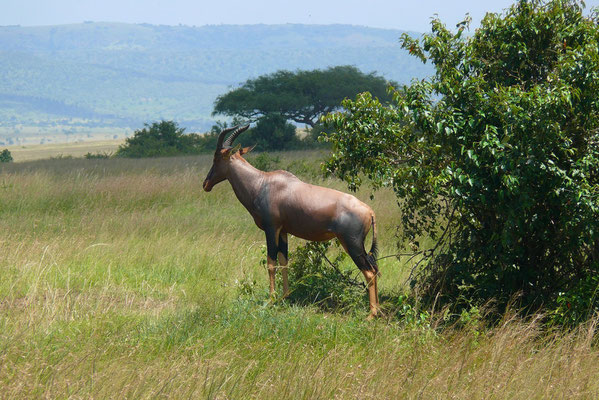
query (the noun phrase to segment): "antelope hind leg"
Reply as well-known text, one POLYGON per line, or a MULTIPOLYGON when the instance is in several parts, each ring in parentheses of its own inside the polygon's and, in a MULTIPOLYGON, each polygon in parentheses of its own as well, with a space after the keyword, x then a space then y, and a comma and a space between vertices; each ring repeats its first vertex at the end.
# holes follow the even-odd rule
POLYGON ((368 317, 369 320, 377 316, 379 306, 378 302, 377 283, 377 277, 375 272, 368 270, 361 270, 364 276, 368 286, 369 301, 370 309, 370 313, 368 317))

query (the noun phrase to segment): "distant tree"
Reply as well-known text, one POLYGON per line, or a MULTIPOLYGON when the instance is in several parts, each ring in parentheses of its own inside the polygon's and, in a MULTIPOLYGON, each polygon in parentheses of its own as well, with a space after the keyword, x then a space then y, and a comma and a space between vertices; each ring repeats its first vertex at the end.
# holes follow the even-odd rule
POLYGON ((8 149, 4 149, 1 153, 0 151, 0 162, 4 163, 13 161, 13 158, 9 150, 8 149))
POLYGON ((374 73, 366 74, 352 66, 338 66, 323 70, 301 71, 292 72, 288 71, 280 71, 248 80, 239 88, 220 96, 216 100, 213 115, 220 114, 231 116, 239 116, 254 122, 267 114, 278 114, 288 120, 314 127, 321 116, 340 108, 341 101, 346 98, 353 98, 359 93, 367 91, 383 101, 390 100, 390 96, 387 94, 388 82, 382 77, 374 73))
POLYGON ((201 139, 200 135, 194 134, 184 134, 185 128, 179 128, 176 122, 164 120, 150 124, 144 124, 144 128, 140 130, 136 130, 133 137, 127 138, 125 144, 120 146, 115 154, 118 157, 127 157, 134 158, 149 157, 170 156, 192 154, 198 154, 200 151, 200 143, 201 139))
POLYGON ((301 143, 296 134, 296 127, 292 124, 288 123, 284 117, 278 114, 267 114, 259 119, 254 128, 243 138, 243 142, 252 145, 256 145, 256 150, 261 151, 286 150, 294 149, 300 147, 301 143))
MULTIPOLYGON (((297 136, 296 126, 288 122, 287 119, 279 114, 273 113, 261 116, 257 121, 256 124, 240 137, 237 141, 245 146, 251 146, 256 145, 256 151, 283 151, 287 150, 312 148, 324 145, 316 141, 311 136, 301 139, 297 136)), ((213 152, 216 146, 218 134, 224 129, 230 126, 243 125, 248 122, 236 117, 230 125, 225 122, 219 122, 212 127, 211 132, 201 136, 200 141, 201 152, 213 152)))
POLYGON ((198 152, 203 153, 211 153, 215 151, 216 146, 219 134, 223 130, 229 127, 238 125, 242 125, 247 123, 236 116, 230 124, 225 121, 218 121, 212 126, 210 131, 200 136, 199 137, 197 143, 198 152))

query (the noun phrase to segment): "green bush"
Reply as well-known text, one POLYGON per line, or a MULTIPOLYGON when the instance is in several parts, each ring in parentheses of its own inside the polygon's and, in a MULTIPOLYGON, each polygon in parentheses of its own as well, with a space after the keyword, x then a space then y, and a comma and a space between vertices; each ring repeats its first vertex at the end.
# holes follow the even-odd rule
POLYGON ((436 68, 434 77, 396 90, 394 107, 384 106, 367 93, 344 103, 345 111, 327 116, 325 121, 335 129, 326 136, 336 148, 327 168, 349 183, 350 188, 357 188, 365 175, 371 179, 375 188, 386 185, 394 189, 402 212, 401 229, 406 244, 427 235, 433 239, 432 247, 423 248, 421 267, 412 284, 429 302, 459 308, 495 304, 500 313, 515 299, 527 311, 554 310, 564 293, 588 294, 599 268, 599 66, 599 28, 596 15, 584 16, 581 1, 520 1, 502 15, 488 14, 473 35, 465 35, 470 21, 463 21, 453 33, 438 20, 432 20, 432 32, 419 40, 403 35, 403 48, 436 68))
POLYGON ((0 152, 0 162, 6 163, 7 162, 12 162, 13 160, 13 158, 9 150, 8 149, 4 149, 4 150, 0 152))
POLYGON ((140 130, 136 130, 133 137, 127 138, 125 144, 120 146, 114 156, 125 157, 133 158, 169 156, 198 154, 202 151, 205 140, 202 140, 200 135, 196 134, 184 134, 185 128, 179 128, 176 122, 164 120, 150 124, 144 124, 144 128, 140 130))
POLYGON ((266 153, 261 153, 247 160, 256 168, 262 171, 272 171, 278 169, 280 166, 280 156, 274 156, 270 154, 265 152, 266 153))
POLYGON ((306 160, 301 159, 299 160, 295 160, 288 164, 284 169, 290 172, 299 177, 306 179, 314 180, 318 178, 322 177, 323 173, 319 163, 306 161, 306 160))
POLYGON ((575 325, 590 319, 594 316, 599 315, 599 270, 589 274, 577 281, 576 285, 566 292, 562 292, 558 293, 556 309, 552 312, 552 321, 559 324, 566 325, 575 325))
POLYGON ((323 310, 338 310, 342 311, 359 310, 363 311, 366 303, 366 290, 364 285, 359 281, 352 278, 352 273, 356 273, 355 269, 344 271, 340 268, 340 262, 346 258, 346 254, 341 252, 329 263, 325 257, 326 252, 333 242, 309 242, 297 248, 290 256, 289 274, 290 294, 288 298, 290 302, 303 305, 310 304, 315 304, 323 310))
POLYGON ((89 152, 84 155, 84 158, 89 159, 108 159, 112 157, 112 154, 107 152, 103 152, 93 153, 89 152))

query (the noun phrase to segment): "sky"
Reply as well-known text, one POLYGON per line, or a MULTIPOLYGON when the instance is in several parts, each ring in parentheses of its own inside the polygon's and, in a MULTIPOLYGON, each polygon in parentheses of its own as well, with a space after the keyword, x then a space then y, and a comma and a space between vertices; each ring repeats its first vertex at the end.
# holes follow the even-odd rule
MULTIPOLYGON (((0 25, 21 25, 26 26, 80 23, 85 21, 139 23, 174 25, 180 24, 194 26, 222 24, 278 24, 291 23, 314 24, 347 24, 425 32, 430 30, 430 18, 437 14, 448 27, 460 22, 468 12, 473 19, 472 28, 476 27, 486 12, 500 12, 517 0, 413 0, 409 1, 375 0, 307 0, 293 1, 271 0, 125 0, 1 0, 0 25)), ((599 5, 599 0, 587 0, 587 9, 599 5)))

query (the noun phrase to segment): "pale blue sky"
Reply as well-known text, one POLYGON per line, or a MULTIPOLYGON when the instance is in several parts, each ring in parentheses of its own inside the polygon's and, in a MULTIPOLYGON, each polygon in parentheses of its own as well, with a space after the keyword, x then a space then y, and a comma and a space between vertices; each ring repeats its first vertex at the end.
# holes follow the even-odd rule
MULTIPOLYGON (((289 23, 322 24, 338 23, 420 31, 429 31, 431 17, 436 13, 449 26, 462 20, 466 13, 470 13, 475 27, 486 12, 499 12, 517 0, 462 0, 452 1, 432 0, 402 1, 380 0, 301 0, 297 1, 257 0, 252 1, 244 0, 109 0, 1 0, 0 25, 47 25, 77 23, 85 21, 99 21, 174 25, 239 24, 254 24, 259 23, 272 24, 289 23)), ((587 8, 598 6, 599 0, 588 0, 587 8)))

